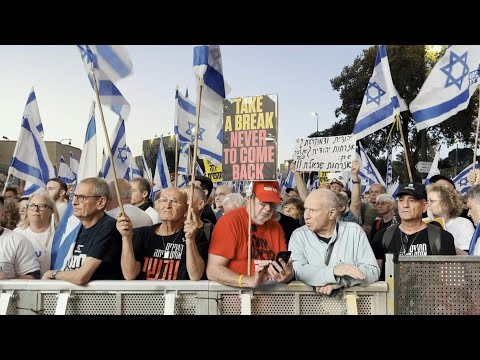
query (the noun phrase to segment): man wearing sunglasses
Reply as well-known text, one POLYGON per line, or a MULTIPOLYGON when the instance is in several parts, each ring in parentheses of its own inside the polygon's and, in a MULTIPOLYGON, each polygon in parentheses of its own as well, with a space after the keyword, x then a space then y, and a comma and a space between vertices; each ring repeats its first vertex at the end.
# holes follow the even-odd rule
POLYGON ((91 280, 112 280, 123 279, 120 263, 121 249, 121 235, 116 229, 116 221, 105 213, 105 208, 111 197, 108 185, 103 179, 93 177, 84 179, 80 182, 72 195, 73 215, 77 217, 82 224, 73 249, 73 253, 66 264, 65 269, 48 270, 44 275, 42 279, 57 279, 67 281, 77 285, 84 285, 91 280))

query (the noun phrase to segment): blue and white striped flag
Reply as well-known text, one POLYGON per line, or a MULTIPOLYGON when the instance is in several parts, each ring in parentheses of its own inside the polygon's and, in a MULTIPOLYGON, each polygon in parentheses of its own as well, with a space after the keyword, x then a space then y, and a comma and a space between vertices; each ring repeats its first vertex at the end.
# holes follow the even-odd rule
POLYGON ((430 179, 434 176, 440 174, 440 172, 438 166, 440 153, 441 145, 438 145, 437 147, 437 151, 434 158, 433 162, 425 181, 425 185, 429 185, 430 183, 430 179))
POLYGON ((387 164, 386 183, 387 189, 392 185, 393 181, 393 171, 392 152, 392 141, 391 136, 389 140, 389 145, 387 155, 387 164))
MULTIPOLYGON (((63 269, 72 254, 74 245, 81 226, 80 220, 73 215, 73 209, 72 202, 69 202, 66 210, 57 229, 56 229, 52 243, 51 269, 63 269)), ((97 176, 97 148, 96 127, 94 113, 95 108, 93 103, 90 111, 89 120, 86 131, 84 146, 80 160, 79 168, 77 176, 77 184, 83 179, 97 176)))
MULTIPOLYGON (((472 169, 472 164, 468 166, 463 170, 454 178, 452 180, 454 183, 457 190, 458 191, 462 194, 466 193, 471 187, 471 185, 468 180, 468 175, 472 169)), ((478 169, 480 168, 480 164, 477 164, 476 167, 478 169)))
POLYGON ((197 80, 197 97, 199 93, 199 77, 203 75, 204 83, 201 100, 200 123, 200 129, 196 129, 199 142, 198 157, 203 159, 207 159, 216 166, 220 166, 222 162, 223 132, 223 102, 229 90, 224 81, 220 47, 218 45, 194 46, 193 65, 197 80))
POLYGON ((195 171, 196 176, 205 176, 205 175, 199 163, 197 161, 196 163, 196 169, 195 167, 196 173, 195 171))
POLYGON ((180 149, 178 163, 178 174, 187 175, 191 174, 190 173, 189 169, 190 167, 189 163, 190 155, 190 142, 188 142, 180 141, 180 149))
POLYGON ((63 156, 61 156, 60 161, 58 173, 58 178, 62 180, 67 184, 71 184, 75 179, 74 173, 71 170, 65 160, 63 156))
POLYGON ((477 225, 477 226, 473 235, 470 242, 469 251, 469 255, 474 255, 476 244, 480 235, 480 225, 477 225))
POLYGON ((46 147, 39 129, 43 132, 43 128, 41 120, 39 116, 38 108, 33 90, 29 95, 22 120, 20 134, 16 144, 11 162, 10 170, 12 175, 15 176, 41 188, 45 187, 49 179, 55 177, 54 168, 50 160, 46 147))
POLYGON ((26 182, 24 188, 24 190, 22 196, 24 197, 28 197, 34 194, 34 193, 44 191, 45 188, 42 186, 41 188, 39 185, 33 184, 29 182, 26 182))
POLYGON ((470 98, 478 87, 478 81, 480 74, 480 45, 453 45, 448 48, 443 56, 436 64, 430 73, 417 96, 410 104, 410 111, 416 123, 416 127, 418 131, 438 124, 456 114, 460 111, 468 107, 470 98))
POLYGON ((289 168, 283 185, 283 186, 281 190, 282 193, 285 193, 287 188, 292 188, 296 186, 296 181, 294 177, 294 173, 291 172, 289 168))
POLYGON ((177 187, 179 188, 183 188, 187 186, 188 184, 188 176, 179 174, 177 177, 177 187))
POLYGON ((157 154, 157 159, 155 172, 154 179, 154 184, 152 194, 152 199, 154 196, 157 191, 165 189, 172 186, 170 179, 170 174, 167 163, 163 144, 162 137, 160 137, 158 153, 157 154))
POLYGON ((93 78, 90 72, 93 65, 97 81, 99 94, 102 104, 110 106, 112 111, 124 119, 128 118, 130 110, 130 105, 123 96, 115 85, 114 82, 129 75, 132 71, 132 63, 126 50, 120 45, 78 45, 92 88, 94 88, 93 82, 93 78))
MULTIPOLYGON (((123 178, 129 181, 130 179, 130 164, 127 144, 126 140, 125 121, 120 117, 117 122, 117 124, 110 138, 111 144, 111 151, 113 155, 114 162, 117 178, 123 178)), ((105 180, 109 180, 114 179, 113 170, 111 166, 110 157, 106 158, 105 166, 102 172, 105 180)))
POLYGON ((407 108, 405 102, 400 97, 393 83, 390 70, 386 49, 385 45, 379 45, 375 65, 372 76, 369 81, 353 131, 356 136, 357 140, 361 139, 386 126, 394 122, 395 116, 401 112, 401 101, 405 111, 407 108))
MULTIPOLYGON (((180 141, 185 142, 189 142, 193 144, 194 134, 193 129, 195 128, 196 120, 196 108, 193 102, 192 102, 181 94, 177 88, 175 98, 174 130, 176 135, 177 134, 180 141)), ((199 141, 200 144, 200 138, 199 141)))
POLYGON ((400 188, 399 178, 398 176, 396 180, 394 183, 387 187, 387 194, 391 195, 394 198, 398 197, 397 196, 397 194, 400 188))
POLYGON ((358 141, 356 151, 360 163, 359 176, 361 180, 362 187, 361 191, 363 195, 365 190, 373 184, 378 183, 384 186, 386 185, 383 179, 380 175, 377 169, 364 150, 362 144, 358 141))
POLYGON ((106 161, 105 149, 103 147, 102 151, 102 155, 100 164, 100 168, 98 172, 98 177, 103 178, 105 178, 103 171, 105 167, 106 161))
POLYGON ((89 119, 85 135, 83 151, 82 152, 79 164, 77 176, 77 183, 79 182, 78 179, 83 179, 85 178, 97 176, 98 172, 97 169, 97 139, 96 132, 95 109, 95 102, 92 103, 89 115, 89 119))
POLYGON ((152 182, 153 178, 151 172, 151 171, 147 164, 142 149, 142 154, 141 156, 142 160, 142 164, 143 178, 145 178, 150 184, 152 187, 152 182))
POLYGON ((130 169, 131 179, 136 178, 142 177, 142 175, 137 165, 134 157, 132 153, 131 152, 130 148, 127 147, 130 158, 130 169))
POLYGON ((74 175, 76 180, 78 174, 79 162, 75 157, 74 153, 71 150, 70 153, 70 168, 74 175))

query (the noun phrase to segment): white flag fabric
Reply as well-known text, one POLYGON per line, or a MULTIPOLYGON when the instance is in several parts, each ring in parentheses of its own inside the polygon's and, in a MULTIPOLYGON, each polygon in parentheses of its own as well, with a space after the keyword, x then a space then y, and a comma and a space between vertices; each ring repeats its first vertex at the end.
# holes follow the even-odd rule
POLYGON ((393 171, 392 152, 392 140, 390 136, 388 151, 387 154, 387 166, 386 183, 387 189, 392 186, 393 180, 393 171))
MULTIPOLYGON (((57 229, 56 229, 52 243, 51 262, 51 269, 64 269, 65 266, 72 254, 75 242, 81 227, 80 220, 73 215, 73 211, 72 202, 70 201, 57 229)), ((90 110, 89 119, 85 135, 85 139, 77 176, 77 184, 83 179, 91 177, 96 177, 98 173, 97 168, 97 149, 96 126, 94 113, 95 107, 95 103, 93 102, 90 110)))
POLYGON ((152 176, 151 171, 147 164, 142 149, 142 160, 143 174, 143 178, 145 178, 150 184, 151 187, 152 185, 152 180, 153 180, 152 176))
POLYGON ((142 177, 142 175, 137 165, 134 157, 129 147, 127 147, 128 152, 130 160, 130 173, 131 179, 136 178, 142 177))
POLYGON ((189 164, 190 154, 190 142, 188 142, 180 141, 180 149, 178 163, 178 174, 185 175, 189 175, 190 173, 189 168, 190 168, 189 164))
POLYGON ((105 149, 103 147, 102 152, 102 156, 101 160, 100 167, 98 174, 98 175, 100 178, 104 178, 104 174, 103 171, 105 167, 106 161, 105 149))
POLYGON ((353 132, 358 140, 394 122, 395 116, 400 113, 401 109, 400 101, 404 103, 403 107, 406 108, 404 101, 400 97, 393 83, 390 70, 386 49, 385 45, 379 45, 373 73, 370 79, 365 92, 361 107, 354 126, 353 132))
POLYGON ((286 192, 286 189, 296 187, 296 181, 293 173, 292 173, 289 168, 288 170, 282 189, 281 187, 281 192, 284 193, 286 192))
POLYGON ((437 147, 437 151, 433 160, 432 165, 425 181, 425 185, 429 185, 430 183, 430 179, 434 176, 440 174, 440 172, 438 166, 440 153, 441 145, 438 145, 437 147))
POLYGON ((75 157, 74 153, 71 150, 70 152, 70 168, 74 175, 76 180, 76 178, 78 174, 79 162, 75 157))
POLYGON ((396 196, 398 192, 400 187, 399 178, 398 176, 396 180, 396 181, 389 186, 387 186, 387 194, 388 194, 393 197, 396 198, 396 196))
POLYGON ((152 197, 154 196, 155 192, 172 186, 170 179, 170 175, 167 163, 162 139, 164 137, 160 137, 155 173, 154 178, 154 184, 152 193, 152 197))
MULTIPOLYGON (((176 90, 175 101, 174 126, 174 131, 178 136, 180 141, 193 143, 194 136, 194 132, 192 131, 195 127, 196 121, 196 107, 191 101, 176 90)), ((200 145, 200 138, 199 143, 200 145)))
POLYGON ((75 179, 74 173, 73 173, 68 165, 65 160, 63 156, 61 156, 60 161, 58 172, 58 178, 63 181, 67 184, 71 184, 75 179))
POLYGON ((97 81, 99 94, 101 101, 103 105, 108 105, 112 111, 124 119, 128 118, 130 111, 130 105, 123 96, 115 85, 114 82, 129 75, 132 71, 132 63, 126 50, 120 45, 78 45, 92 88, 94 89, 93 78, 90 72, 93 67, 97 81))
POLYGON ((361 143, 357 141, 357 145, 356 152, 360 163, 359 176, 361 180, 362 188, 362 193, 374 183, 378 183, 385 186, 385 183, 375 166, 366 153, 361 143))
POLYGON ((197 81, 197 98, 199 93, 199 77, 203 75, 204 83, 201 100, 200 119, 199 129, 197 129, 197 134, 199 143, 198 154, 199 158, 206 159, 215 165, 220 166, 222 162, 223 132, 223 102, 229 90, 224 81, 220 47, 218 45, 194 46, 194 58, 193 63, 197 81))
MULTIPOLYGON (((120 117, 117 122, 117 124, 110 138, 111 145, 111 149, 113 157, 117 178, 123 178, 129 181, 130 179, 130 165, 129 156, 127 148, 126 134, 125 127, 125 121, 120 117)), ((106 159, 105 166, 102 172, 105 179, 107 181, 114 179, 112 166, 111 165, 110 159, 109 155, 106 159)))
POLYGON ((438 124, 456 114, 460 111, 468 107, 470 98, 477 88, 480 74, 479 68, 480 54, 480 45, 453 45, 448 48, 443 56, 434 66, 417 96, 410 104, 410 111, 416 123, 416 127, 418 131, 438 124))
POLYGON ((96 131, 95 108, 95 102, 93 102, 90 110, 89 119, 85 135, 84 145, 79 164, 77 176, 77 184, 80 179, 97 176, 98 172, 97 163, 97 140, 96 131))
POLYGON ((39 116, 38 106, 36 100, 35 93, 32 91, 29 95, 23 116, 22 121, 20 134, 16 144, 11 162, 11 174, 32 184, 36 185, 41 188, 46 186, 49 179, 55 177, 54 168, 50 160, 46 147, 39 129, 43 132, 43 128, 41 120, 39 116))

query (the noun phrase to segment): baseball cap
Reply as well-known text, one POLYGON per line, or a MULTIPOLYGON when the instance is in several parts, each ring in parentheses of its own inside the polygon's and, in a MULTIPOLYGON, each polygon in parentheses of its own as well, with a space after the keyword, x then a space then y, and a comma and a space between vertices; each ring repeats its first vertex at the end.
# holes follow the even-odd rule
POLYGON ((403 183, 405 184, 401 184, 400 188, 397 194, 397 197, 400 197, 402 195, 410 195, 417 199, 417 200, 422 199, 427 200, 427 195, 425 187, 425 185, 418 183, 403 183))
POLYGON ((278 204, 281 202, 280 195, 280 190, 279 186, 278 181, 260 181, 255 183, 254 181, 253 192, 258 199, 262 202, 269 202, 278 204))
POLYGON ((440 180, 444 180, 448 182, 455 188, 455 185, 453 181, 449 178, 445 176, 439 174, 432 176, 430 179, 430 183, 433 184, 440 180))

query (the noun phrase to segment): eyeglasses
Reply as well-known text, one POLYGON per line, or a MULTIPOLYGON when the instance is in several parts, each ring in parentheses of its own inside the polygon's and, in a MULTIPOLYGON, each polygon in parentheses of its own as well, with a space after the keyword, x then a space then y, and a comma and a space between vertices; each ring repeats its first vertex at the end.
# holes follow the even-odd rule
POLYGON ((71 194, 69 198, 70 198, 71 201, 74 201, 75 197, 77 199, 79 203, 83 203, 84 202, 89 198, 100 198, 103 196, 97 195, 85 195, 71 194))
POLYGON ((182 203, 180 202, 176 199, 175 198, 171 199, 163 197, 161 197, 155 202, 157 203, 167 205, 170 201, 172 204, 172 206, 179 206, 187 203, 182 203))
POLYGON ((52 209, 50 210, 54 209, 50 206, 45 204, 35 204, 31 203, 26 205, 26 208, 33 211, 34 210, 43 211, 47 208, 52 209))

